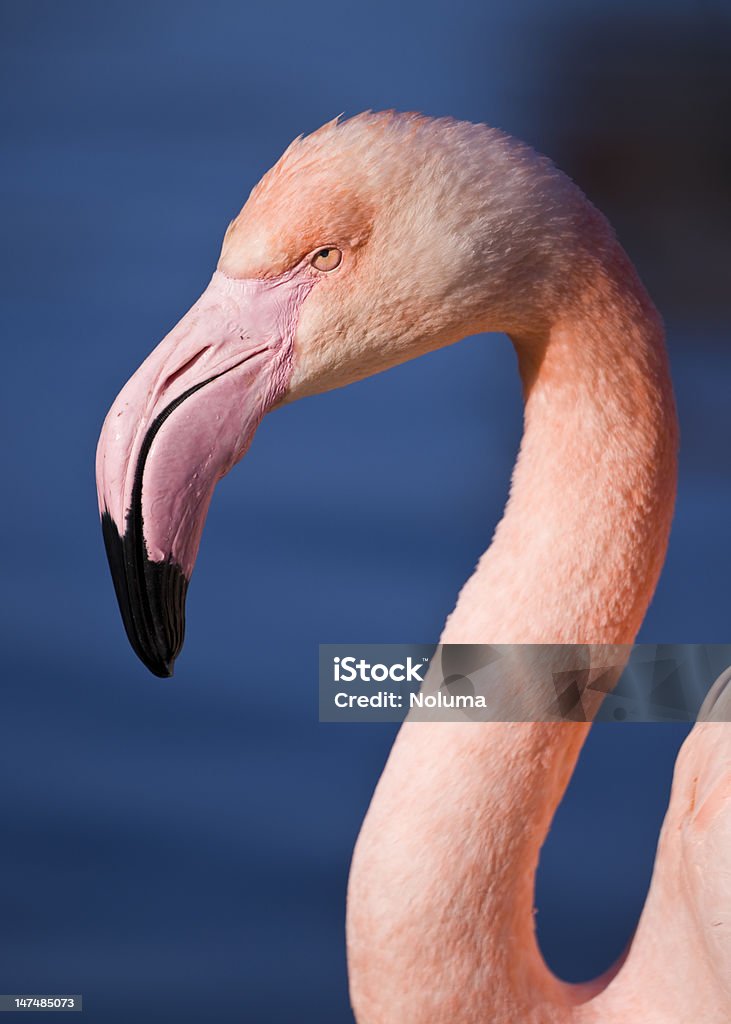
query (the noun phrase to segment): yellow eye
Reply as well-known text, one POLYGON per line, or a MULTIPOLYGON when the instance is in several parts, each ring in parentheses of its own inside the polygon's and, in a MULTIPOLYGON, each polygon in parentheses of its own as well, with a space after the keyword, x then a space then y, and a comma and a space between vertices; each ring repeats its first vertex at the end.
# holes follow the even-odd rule
POLYGON ((311 259, 311 265, 318 270, 322 272, 327 272, 335 270, 340 264, 342 259, 342 254, 340 250, 334 247, 324 247, 316 252, 311 259))

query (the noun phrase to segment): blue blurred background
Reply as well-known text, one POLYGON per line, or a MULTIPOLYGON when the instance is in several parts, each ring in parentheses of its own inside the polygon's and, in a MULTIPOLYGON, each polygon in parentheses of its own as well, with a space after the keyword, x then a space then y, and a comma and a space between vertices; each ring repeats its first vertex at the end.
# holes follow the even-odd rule
MULTIPOLYGON (((104 413, 123 382, 203 289, 214 267, 224 229, 252 186, 294 136, 340 113, 389 106, 488 121, 550 153, 612 218, 666 316, 683 432, 680 495, 668 563, 641 637, 648 641, 728 642, 729 594, 728 321, 730 64, 728 3, 517 1, 510 5, 468 0, 362 4, 127 2, 3 0, 2 16, 2 289, 4 458, 0 819, 0 991, 82 992, 89 1021, 349 1021, 343 935, 344 899, 350 851, 394 734, 392 727, 317 725, 316 664, 319 641, 432 641, 499 518, 519 437, 522 411, 512 352, 504 337, 480 337, 342 391, 288 407, 262 425, 250 454, 216 493, 190 595, 188 640, 173 681, 155 680, 135 659, 123 634, 102 549, 93 479, 94 448, 104 413)), ((542 860, 538 887, 539 933, 549 963, 568 979, 586 978, 605 968, 626 944, 642 905, 682 727, 606 726, 594 730, 542 860)))

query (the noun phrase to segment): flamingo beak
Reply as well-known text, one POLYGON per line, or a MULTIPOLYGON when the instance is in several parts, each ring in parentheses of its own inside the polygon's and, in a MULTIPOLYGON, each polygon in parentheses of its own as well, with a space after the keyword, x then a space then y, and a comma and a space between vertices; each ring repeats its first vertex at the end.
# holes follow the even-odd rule
POLYGON ((263 416, 285 396, 291 375, 293 339, 300 307, 312 285, 312 278, 296 271, 269 280, 234 280, 217 271, 201 298, 144 362, 119 394, 106 417, 98 444, 96 470, 102 530, 119 607, 130 643, 141 660, 156 676, 169 677, 184 640, 186 595, 214 486, 245 453, 263 416))

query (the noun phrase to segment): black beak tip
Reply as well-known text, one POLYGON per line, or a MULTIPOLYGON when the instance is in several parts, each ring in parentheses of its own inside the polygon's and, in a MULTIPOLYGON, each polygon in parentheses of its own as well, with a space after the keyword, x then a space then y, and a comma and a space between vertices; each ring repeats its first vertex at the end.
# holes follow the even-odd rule
POLYGON ((159 678, 171 678, 174 674, 174 660, 154 662, 142 659, 147 667, 153 674, 159 678))
POLYGON ((172 561, 154 562, 148 559, 143 540, 133 522, 128 522, 124 535, 120 536, 117 526, 109 513, 105 511, 102 516, 102 530, 111 573, 119 606, 127 636, 135 652, 148 669, 158 678, 169 678, 173 676, 175 660, 182 649, 185 629, 185 600, 189 581, 179 566, 172 561))

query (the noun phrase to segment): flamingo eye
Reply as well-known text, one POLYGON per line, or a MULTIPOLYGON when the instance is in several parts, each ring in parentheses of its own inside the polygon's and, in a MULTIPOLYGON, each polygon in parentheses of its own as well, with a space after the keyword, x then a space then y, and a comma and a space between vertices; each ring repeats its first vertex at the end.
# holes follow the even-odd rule
POLYGON ((338 248, 332 247, 324 247, 316 252, 311 259, 311 265, 316 269, 322 272, 329 272, 335 270, 340 264, 342 260, 342 253, 338 248))

